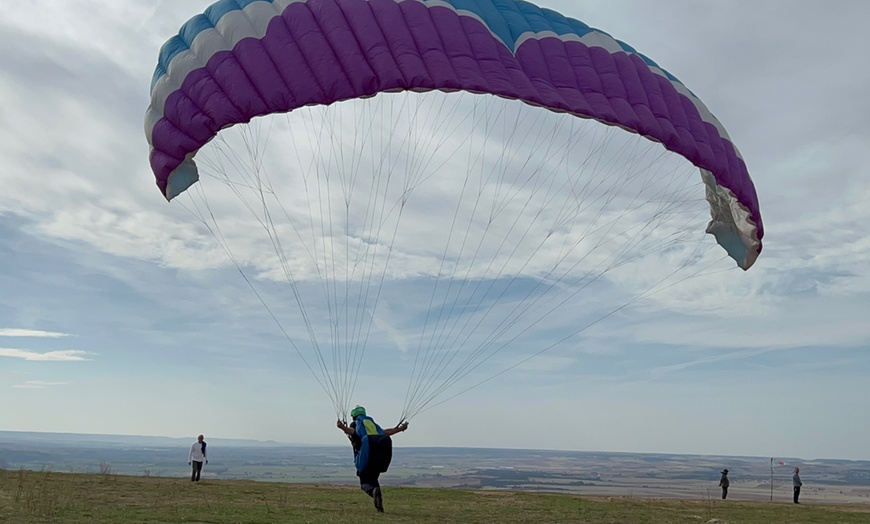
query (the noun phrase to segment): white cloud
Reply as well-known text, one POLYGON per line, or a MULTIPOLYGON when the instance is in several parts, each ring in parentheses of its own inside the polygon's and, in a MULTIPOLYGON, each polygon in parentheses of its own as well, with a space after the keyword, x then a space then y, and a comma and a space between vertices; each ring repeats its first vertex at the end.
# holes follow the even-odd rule
POLYGON ((11 348, 4 348, 0 347, 0 357, 6 357, 23 359, 28 361, 55 362, 90 361, 91 359, 86 357, 92 353, 79 350, 61 350, 42 353, 27 350, 11 348))
POLYGON ((666 366, 656 367, 648 371, 652 379, 660 379, 669 373, 681 371, 696 366, 700 366, 720 362, 752 358, 766 353, 772 351, 782 350, 782 348, 762 348, 737 351, 709 356, 690 361, 680 363, 666 366))
POLYGON ((21 384, 17 384, 12 386, 13 388, 26 389, 43 389, 51 387, 61 386, 68 385, 68 382, 56 382, 36 380, 28 380, 21 384))
POLYGON ((60 338, 70 336, 69 334, 36 330, 23 329, 7 328, 0 328, 0 337, 22 337, 45 338, 60 338))

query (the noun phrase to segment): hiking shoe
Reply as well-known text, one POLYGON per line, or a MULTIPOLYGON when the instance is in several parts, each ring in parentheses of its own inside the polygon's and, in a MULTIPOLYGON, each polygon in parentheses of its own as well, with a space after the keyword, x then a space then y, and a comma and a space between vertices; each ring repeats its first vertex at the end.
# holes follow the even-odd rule
POLYGON ((380 487, 376 487, 373 491, 374 505, 378 512, 384 512, 383 503, 382 493, 380 487))

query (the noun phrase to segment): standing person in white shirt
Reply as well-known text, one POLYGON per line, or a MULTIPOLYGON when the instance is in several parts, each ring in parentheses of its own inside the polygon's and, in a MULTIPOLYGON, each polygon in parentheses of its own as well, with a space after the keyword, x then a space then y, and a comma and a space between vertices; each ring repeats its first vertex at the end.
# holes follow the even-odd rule
POLYGON ((190 448, 188 464, 192 466, 192 470, 191 481, 199 482, 203 463, 208 464, 207 454, 206 450, 207 446, 203 435, 199 435, 196 442, 190 448))

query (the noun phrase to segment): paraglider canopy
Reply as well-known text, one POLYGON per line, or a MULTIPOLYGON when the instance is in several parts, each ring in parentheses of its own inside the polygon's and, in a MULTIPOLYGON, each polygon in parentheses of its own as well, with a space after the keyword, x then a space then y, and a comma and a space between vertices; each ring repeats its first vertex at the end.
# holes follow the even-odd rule
POLYGON ((151 145, 150 161, 159 187, 169 201, 199 179, 194 157, 199 149, 224 128, 268 114, 394 91, 459 90, 496 95, 622 127, 662 144, 701 168, 713 217, 707 229, 743 270, 751 267, 761 250, 763 230, 756 192, 743 159, 722 126, 701 101, 675 77, 626 44, 579 21, 523 1, 501 0, 221 0, 190 20, 162 47, 151 90, 151 103, 146 115, 146 135, 151 145))

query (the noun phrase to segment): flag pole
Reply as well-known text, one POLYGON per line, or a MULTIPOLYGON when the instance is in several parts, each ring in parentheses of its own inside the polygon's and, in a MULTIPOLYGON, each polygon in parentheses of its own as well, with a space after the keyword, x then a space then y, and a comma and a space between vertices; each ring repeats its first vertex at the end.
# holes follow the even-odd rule
POLYGON ((770 461, 770 502, 774 501, 773 500, 773 458, 771 458, 770 461))

